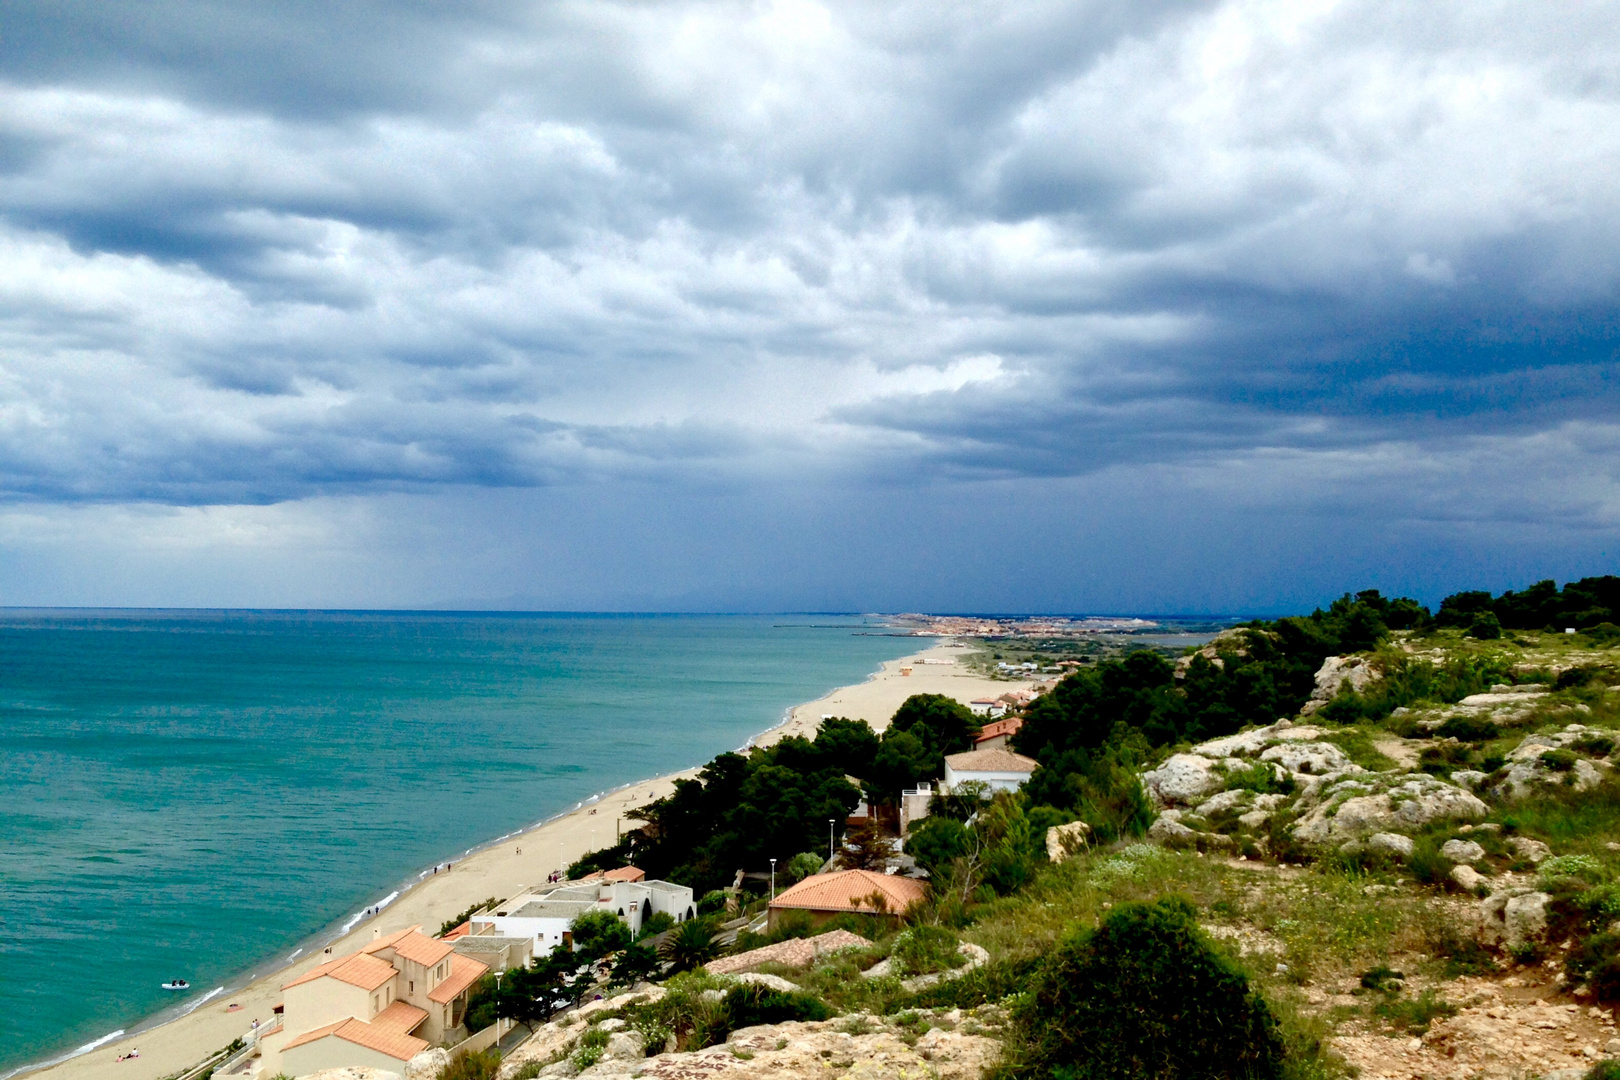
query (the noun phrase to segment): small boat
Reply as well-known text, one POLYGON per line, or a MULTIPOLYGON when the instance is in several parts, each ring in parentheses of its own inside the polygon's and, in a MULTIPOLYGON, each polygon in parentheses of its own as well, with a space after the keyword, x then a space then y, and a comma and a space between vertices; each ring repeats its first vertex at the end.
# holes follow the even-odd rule
POLYGON ((185 991, 190 989, 190 983, 183 979, 175 979, 173 981, 161 984, 161 988, 167 991, 185 991))

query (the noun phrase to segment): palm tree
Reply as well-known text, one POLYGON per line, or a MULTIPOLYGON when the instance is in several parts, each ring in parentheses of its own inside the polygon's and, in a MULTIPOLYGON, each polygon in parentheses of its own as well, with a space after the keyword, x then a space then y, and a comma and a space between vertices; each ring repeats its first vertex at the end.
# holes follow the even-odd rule
POLYGON ((707 917, 688 920, 678 925, 660 946, 660 955, 671 964, 671 973, 693 969, 717 957, 722 950, 712 922, 707 917))

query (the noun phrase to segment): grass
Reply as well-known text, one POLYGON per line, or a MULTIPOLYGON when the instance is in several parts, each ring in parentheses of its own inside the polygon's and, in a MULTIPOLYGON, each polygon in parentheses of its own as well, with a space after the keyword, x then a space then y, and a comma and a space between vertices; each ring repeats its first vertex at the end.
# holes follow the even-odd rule
POLYGON ((1433 1021, 1456 1015, 1458 1008, 1447 1002, 1433 989, 1427 989, 1415 997, 1409 997, 1398 994, 1390 994, 1374 1008, 1373 1013, 1396 1031, 1416 1035, 1426 1033, 1433 1021))

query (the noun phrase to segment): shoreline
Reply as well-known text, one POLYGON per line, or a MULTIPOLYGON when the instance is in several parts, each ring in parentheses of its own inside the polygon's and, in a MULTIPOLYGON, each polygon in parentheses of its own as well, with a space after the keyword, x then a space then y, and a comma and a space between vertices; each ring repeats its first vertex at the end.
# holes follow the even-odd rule
MULTIPOLYGON (((255 1018, 268 1025, 272 1006, 280 1002, 282 984, 328 957, 353 951, 379 931, 385 934, 420 923, 431 934, 449 917, 490 896, 511 896, 592 850, 610 846, 601 810, 612 809, 616 829, 625 812, 671 792, 676 780, 694 777, 703 763, 599 792, 534 824, 468 848, 450 862, 451 870, 435 873, 431 867, 397 884, 386 896, 300 940, 282 960, 269 958, 190 1001, 148 1016, 130 1026, 99 1037, 67 1053, 17 1067, 0 1076, 78 1080, 114 1073, 125 1080, 156 1080, 189 1068, 246 1031, 255 1018), (140 1058, 116 1063, 115 1057, 141 1046, 140 1058)), ((767 746, 793 735, 812 737, 825 714, 865 720, 880 733, 900 703, 914 693, 942 693, 964 701, 1031 686, 1035 680, 999 681, 975 674, 954 663, 923 663, 923 659, 953 660, 972 651, 952 638, 937 637, 918 651, 883 663, 862 682, 835 688, 818 699, 788 707, 777 724, 748 739, 737 752, 767 746)))

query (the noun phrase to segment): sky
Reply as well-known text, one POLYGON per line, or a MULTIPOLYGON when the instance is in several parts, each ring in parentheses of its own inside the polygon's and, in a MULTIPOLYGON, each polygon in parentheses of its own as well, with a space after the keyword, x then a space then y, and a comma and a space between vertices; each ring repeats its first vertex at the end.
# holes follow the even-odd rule
POLYGON ((1369 586, 1434 602, 1451 591, 1612 572, 1620 547, 1620 6, 1454 2, 954 3, 670 2, 278 2, 11 0, 0 27, 0 605, 1280 613, 1369 586))

